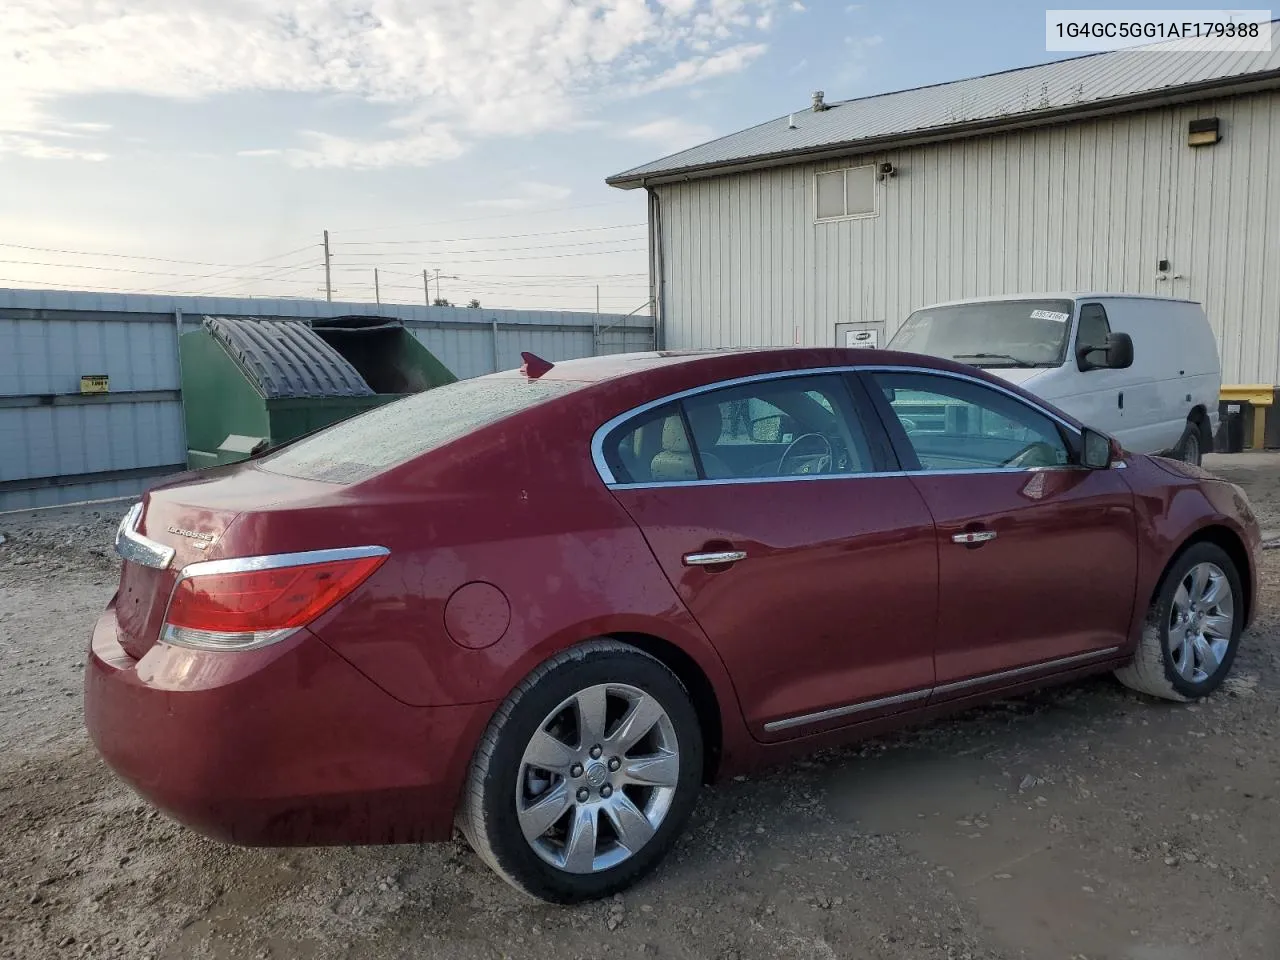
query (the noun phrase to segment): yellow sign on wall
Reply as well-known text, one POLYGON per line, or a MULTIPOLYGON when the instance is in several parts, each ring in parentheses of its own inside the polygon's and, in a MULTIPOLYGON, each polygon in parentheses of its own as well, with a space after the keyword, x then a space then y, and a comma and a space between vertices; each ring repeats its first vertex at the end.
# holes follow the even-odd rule
POLYGON ((109 392, 109 379, 108 375, 82 375, 80 379, 80 394, 100 394, 109 392))

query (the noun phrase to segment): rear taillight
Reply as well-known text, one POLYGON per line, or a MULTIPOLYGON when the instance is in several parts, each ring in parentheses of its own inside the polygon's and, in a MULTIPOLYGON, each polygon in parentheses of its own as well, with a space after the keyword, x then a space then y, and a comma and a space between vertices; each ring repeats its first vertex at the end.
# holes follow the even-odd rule
POLYGON ((360 547, 194 563, 184 568, 171 598, 161 639, 170 644, 209 650, 241 650, 257 648, 278 641, 326 611, 367 579, 387 558, 389 551, 382 547, 360 547))

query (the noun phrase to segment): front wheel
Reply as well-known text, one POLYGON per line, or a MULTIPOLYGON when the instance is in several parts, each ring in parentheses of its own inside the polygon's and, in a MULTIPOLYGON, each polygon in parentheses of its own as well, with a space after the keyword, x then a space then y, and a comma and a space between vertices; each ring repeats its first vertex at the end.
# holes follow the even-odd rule
POLYGON ((1151 606, 1134 662, 1116 671, 1117 678, 1131 689, 1164 699, 1185 702, 1209 695, 1224 681, 1235 656, 1243 624, 1244 608, 1240 574, 1230 556, 1215 544, 1201 543, 1191 546, 1175 559, 1151 606))
POLYGON ((1201 428, 1195 421, 1189 420, 1176 450, 1177 459, 1185 463, 1198 467, 1202 465, 1203 449, 1201 428))
POLYGON ((691 812, 702 780, 703 744, 696 712, 681 681, 663 663, 631 646, 612 641, 591 641, 568 649, 537 668, 500 706, 474 756, 457 822, 473 848, 502 878, 532 897, 561 904, 606 897, 632 884, 656 865, 675 840, 691 812))

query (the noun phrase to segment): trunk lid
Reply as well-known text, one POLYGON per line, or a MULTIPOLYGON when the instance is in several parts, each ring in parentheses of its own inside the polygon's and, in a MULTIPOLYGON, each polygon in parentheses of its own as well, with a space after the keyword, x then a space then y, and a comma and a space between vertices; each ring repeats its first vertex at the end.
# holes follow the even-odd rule
POLYGON ((227 533, 239 515, 314 499, 318 493, 332 493, 333 486, 267 474, 251 466, 234 466, 185 475, 145 493, 135 531, 146 539, 175 552, 163 570, 127 559, 123 561, 116 605, 120 644, 133 658, 139 659, 158 641, 171 594, 183 567, 196 562, 268 552, 250 538, 234 544, 228 542, 227 533))

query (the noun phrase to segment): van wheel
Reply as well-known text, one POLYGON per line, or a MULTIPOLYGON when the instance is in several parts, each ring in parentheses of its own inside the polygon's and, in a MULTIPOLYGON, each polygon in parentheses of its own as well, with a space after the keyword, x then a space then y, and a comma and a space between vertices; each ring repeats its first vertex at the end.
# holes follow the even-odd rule
POLYGON ((1239 572, 1229 555, 1215 544, 1202 542, 1192 545, 1173 561, 1150 608, 1133 662, 1115 671, 1116 677, 1128 688, 1160 698, 1184 703, 1211 694, 1228 674, 1236 653, 1244 619, 1243 598, 1239 572))
POLYGON ((1201 436, 1201 427, 1194 421, 1188 420, 1181 439, 1176 449, 1177 459, 1192 466, 1201 466, 1203 454, 1201 436))

